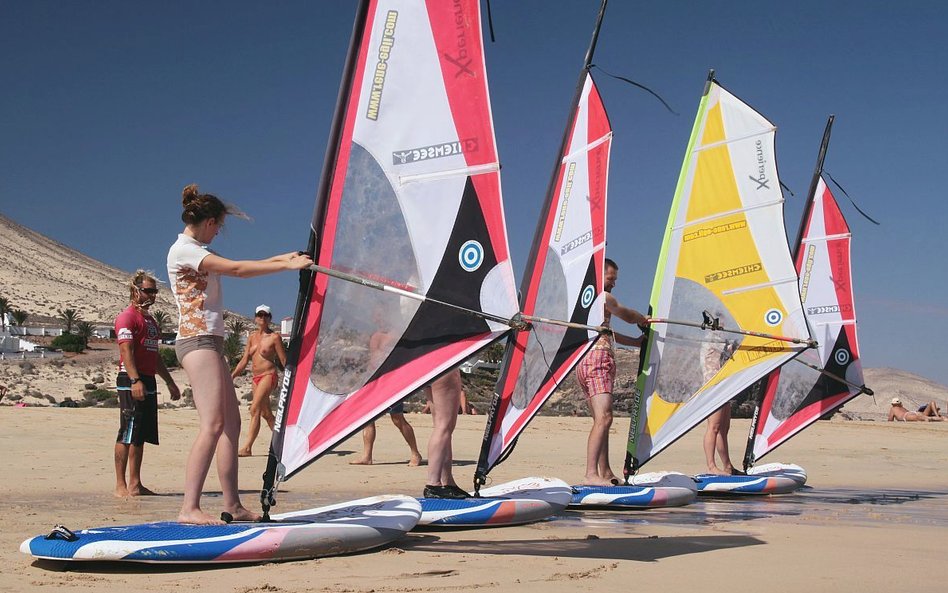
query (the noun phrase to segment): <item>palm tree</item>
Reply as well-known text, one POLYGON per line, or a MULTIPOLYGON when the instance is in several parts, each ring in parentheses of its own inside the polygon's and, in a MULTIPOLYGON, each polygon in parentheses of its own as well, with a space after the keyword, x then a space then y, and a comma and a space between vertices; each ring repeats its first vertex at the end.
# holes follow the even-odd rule
POLYGON ((171 319, 170 315, 161 310, 157 310, 152 312, 152 316, 157 324, 160 334, 164 334, 166 329, 170 323, 171 319))
POLYGON ((237 316, 225 315, 226 324, 229 334, 225 340, 224 347, 224 354, 229 363, 231 369, 235 368, 241 357, 243 352, 243 344, 241 339, 243 335, 249 328, 249 324, 242 318, 237 316))
POLYGON ((26 322, 29 316, 28 312, 21 310, 14 310, 10 313, 12 320, 13 324, 19 326, 23 326, 26 322))
POLYGON ((6 325, 6 314, 11 312, 12 306, 7 298, 3 297, 0 297, 0 329, 5 329, 6 325))
POLYGON ((505 350, 505 346, 499 343, 493 344, 485 350, 485 357, 489 363, 500 363, 504 355, 505 350))
POLYGON ((60 319, 65 325, 65 333, 72 333, 73 326, 82 321, 81 315, 76 309, 67 309, 65 310, 58 310, 57 312, 60 319))
POLYGON ((232 316, 226 320, 227 329, 231 335, 236 335, 239 339, 249 327, 249 325, 242 317, 232 316))
POLYGON ((94 327, 92 323, 87 321, 78 321, 76 324, 77 336, 83 340, 83 344, 87 346, 89 340, 94 334, 94 327))

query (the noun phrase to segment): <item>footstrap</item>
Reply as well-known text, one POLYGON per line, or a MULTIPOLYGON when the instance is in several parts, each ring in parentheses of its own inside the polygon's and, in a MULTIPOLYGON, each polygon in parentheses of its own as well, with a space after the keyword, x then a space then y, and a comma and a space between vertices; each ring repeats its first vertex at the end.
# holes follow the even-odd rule
POLYGON ((68 542, 76 541, 78 538, 74 533, 63 525, 57 524, 49 534, 45 536, 45 540, 62 539, 68 542))

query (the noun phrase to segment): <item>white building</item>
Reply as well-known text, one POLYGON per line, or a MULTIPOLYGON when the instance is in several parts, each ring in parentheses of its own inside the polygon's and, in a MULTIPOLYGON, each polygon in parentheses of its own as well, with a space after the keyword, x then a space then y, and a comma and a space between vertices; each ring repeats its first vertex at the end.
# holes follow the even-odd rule
POLYGON ((280 333, 282 338, 286 339, 290 339, 293 329, 293 317, 284 317, 280 323, 280 333))

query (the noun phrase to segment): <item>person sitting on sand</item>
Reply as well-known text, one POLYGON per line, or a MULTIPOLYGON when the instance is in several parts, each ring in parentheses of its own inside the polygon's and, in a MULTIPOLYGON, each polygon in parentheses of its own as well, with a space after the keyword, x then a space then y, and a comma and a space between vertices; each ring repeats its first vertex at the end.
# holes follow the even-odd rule
POLYGON ((114 448, 114 459, 116 482, 114 493, 116 497, 151 495, 156 494, 141 484, 141 469, 145 442, 158 446, 158 413, 156 373, 164 379, 172 401, 180 399, 180 391, 158 354, 160 339, 159 325, 147 310, 155 302, 158 291, 156 281, 150 274, 139 269, 130 280, 130 305, 118 315, 115 321, 115 330, 120 356, 116 385, 120 407, 120 425, 114 448))
POLYGON ((245 371, 248 362, 252 361, 252 400, 250 408, 251 419, 247 439, 243 447, 238 452, 238 456, 247 457, 252 455, 252 446, 259 433, 262 417, 266 422, 272 432, 274 425, 274 418, 269 397, 278 385, 278 371, 285 367, 286 357, 281 336, 273 331, 270 327, 272 317, 270 307, 261 305, 256 308, 254 319, 257 329, 249 335, 244 353, 231 375, 233 380, 245 371))
MULTIPOLYGON (((630 346, 641 346, 641 337, 633 338, 615 332, 601 336, 577 366, 576 378, 584 394, 593 418, 593 424, 588 438, 586 468, 583 485, 606 486, 618 484, 619 480, 610 467, 608 452, 609 433, 613 420, 613 390, 616 373, 615 351, 613 341, 630 346)), ((613 315, 630 324, 644 325, 649 322, 641 313, 621 305, 611 293, 618 278, 618 266, 613 260, 606 258, 604 269, 604 285, 605 297, 603 326, 608 328, 613 315)))
MULTIPOLYGON (((399 337, 386 329, 384 319, 381 314, 376 314, 376 321, 379 325, 380 329, 371 335, 369 341, 369 364, 373 369, 377 369, 389 354, 399 337)), ((404 402, 398 402, 387 410, 393 424, 397 427, 410 449, 411 456, 408 465, 412 467, 418 467, 422 462, 422 457, 417 445, 415 434, 412 427, 405 417, 404 412, 404 402)), ((362 433, 364 449, 361 457, 357 460, 351 461, 349 465, 373 465, 373 452, 376 435, 375 420, 365 426, 362 433)))
POLYGON ((905 408, 899 398, 893 398, 888 416, 888 421, 893 421, 895 420, 908 422, 939 421, 943 421, 946 419, 940 415, 940 411, 934 401, 929 402, 928 404, 920 408, 919 411, 911 411, 905 408))

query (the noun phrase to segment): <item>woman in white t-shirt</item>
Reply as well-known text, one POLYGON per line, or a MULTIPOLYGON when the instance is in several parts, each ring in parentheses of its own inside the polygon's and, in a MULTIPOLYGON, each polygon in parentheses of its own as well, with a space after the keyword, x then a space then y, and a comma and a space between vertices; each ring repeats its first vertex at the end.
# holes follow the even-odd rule
POLYGON ((240 418, 239 407, 229 367, 223 356, 223 345, 225 333, 220 283, 220 276, 252 277, 288 270, 301 270, 313 264, 310 257, 296 252, 275 256, 265 260, 232 261, 209 251, 208 246, 221 229, 227 214, 237 212, 213 195, 200 193, 196 184, 184 188, 182 221, 187 225, 169 251, 167 263, 170 283, 174 291, 179 312, 179 326, 175 349, 179 361, 187 374, 200 420, 199 432, 187 460, 183 503, 178 519, 182 523, 215 524, 223 522, 203 512, 200 507, 200 498, 212 458, 217 452, 217 467, 226 511, 236 520, 256 520, 260 516, 242 507, 238 493, 238 441, 240 434, 240 418))

